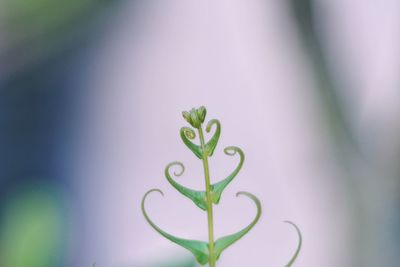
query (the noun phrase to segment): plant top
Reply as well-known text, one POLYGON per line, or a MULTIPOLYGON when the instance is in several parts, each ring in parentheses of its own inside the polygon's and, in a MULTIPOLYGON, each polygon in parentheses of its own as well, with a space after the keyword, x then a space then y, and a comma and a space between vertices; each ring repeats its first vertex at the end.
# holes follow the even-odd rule
MULTIPOLYGON (((178 177, 183 175, 185 168, 182 162, 176 161, 169 163, 165 169, 165 176, 167 180, 176 190, 189 199, 198 207, 207 214, 208 234, 208 242, 181 238, 170 234, 158 227, 149 217, 145 209, 145 201, 148 195, 153 192, 157 192, 164 195, 160 189, 152 189, 147 192, 142 199, 141 206, 144 217, 154 230, 169 240, 187 249, 192 252, 198 262, 203 265, 208 263, 210 267, 215 267, 217 261, 224 250, 248 233, 256 224, 261 216, 262 210, 261 204, 258 198, 249 192, 241 191, 236 194, 236 196, 245 196, 254 202, 257 209, 257 213, 251 222, 246 227, 235 233, 221 237, 216 240, 214 238, 213 206, 218 204, 224 190, 238 174, 244 162, 245 156, 243 152, 239 147, 233 146, 229 146, 224 149, 224 153, 229 156, 233 156, 238 155, 239 161, 235 169, 226 178, 215 183, 211 183, 208 160, 213 154, 221 134, 221 125, 219 121, 215 119, 210 120, 207 124, 205 128, 206 133, 210 133, 214 127, 214 132, 210 139, 206 142, 204 137, 203 126, 207 112, 206 107, 202 106, 201 107, 182 112, 183 117, 193 128, 185 126, 180 129, 180 135, 183 142, 194 154, 196 157, 202 161, 204 172, 205 190, 195 190, 184 186, 177 182, 173 177, 178 177), (198 134, 198 144, 193 142, 196 138, 198 134), (172 176, 171 173, 171 168, 176 168, 172 176)), ((292 222, 286 221, 294 226, 299 236, 299 245, 294 256, 286 266, 289 267, 293 263, 297 256, 300 249, 302 240, 299 229, 292 222)))

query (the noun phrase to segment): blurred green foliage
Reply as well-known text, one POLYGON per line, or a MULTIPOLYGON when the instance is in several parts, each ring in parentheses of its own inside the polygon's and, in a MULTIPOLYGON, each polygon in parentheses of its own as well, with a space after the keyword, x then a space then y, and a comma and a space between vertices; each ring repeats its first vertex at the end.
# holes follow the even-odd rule
POLYGON ((6 64, 5 67, 10 71, 15 71, 21 68, 25 68, 31 65, 42 61, 51 58, 68 48, 72 48, 92 39, 96 31, 105 19, 103 11, 112 4, 119 3, 119 1, 99 0, 76 0, 62 1, 40 0, 2 0, 0 3, 0 36, 4 37, 0 43, 0 63, 6 64))
POLYGON ((22 191, 11 198, 5 210, 0 231, 0 266, 17 267, 49 267, 62 266, 63 254, 65 238, 65 223, 63 211, 60 199, 52 192, 45 190, 36 188, 22 191))

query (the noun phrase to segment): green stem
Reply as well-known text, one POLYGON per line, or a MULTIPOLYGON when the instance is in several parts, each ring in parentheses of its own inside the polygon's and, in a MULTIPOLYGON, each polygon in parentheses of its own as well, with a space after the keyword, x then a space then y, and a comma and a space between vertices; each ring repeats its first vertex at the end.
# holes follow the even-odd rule
POLYGON ((213 209, 211 195, 211 190, 209 170, 208 161, 208 156, 206 152, 205 145, 204 137, 202 127, 200 126, 198 130, 199 130, 199 134, 200 142, 202 150, 202 158, 204 170, 205 178, 206 193, 207 209, 208 228, 209 248, 209 267, 215 267, 216 257, 215 259, 214 250, 214 240, 213 217, 213 209))

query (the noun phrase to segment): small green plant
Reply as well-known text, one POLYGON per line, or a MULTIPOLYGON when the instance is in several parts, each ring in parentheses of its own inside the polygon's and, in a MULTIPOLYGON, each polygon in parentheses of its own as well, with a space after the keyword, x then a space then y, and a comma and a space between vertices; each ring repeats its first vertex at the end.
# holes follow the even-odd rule
MULTIPOLYGON (((225 148, 224 153, 230 156, 239 155, 239 162, 237 166, 229 176, 223 180, 217 183, 211 184, 208 160, 213 154, 218 142, 221 131, 221 125, 219 121, 215 119, 210 120, 207 124, 205 130, 208 134, 215 125, 215 130, 213 135, 208 142, 205 142, 204 134, 202 125, 205 119, 207 113, 206 108, 203 106, 197 109, 194 108, 188 112, 183 112, 183 118, 194 128, 186 127, 182 127, 180 131, 180 135, 184 143, 203 163, 205 182, 205 191, 194 190, 186 187, 180 184, 173 179, 170 170, 173 167, 178 167, 178 171, 174 171, 173 175, 178 177, 182 175, 184 171, 184 166, 182 162, 175 161, 167 165, 165 169, 165 176, 169 183, 179 192, 191 200, 201 209, 207 213, 208 227, 208 243, 203 241, 185 239, 174 236, 166 232, 157 226, 149 217, 145 209, 145 201, 148 195, 153 192, 158 192, 163 196, 163 192, 159 189, 150 189, 144 196, 141 203, 141 207, 144 217, 153 229, 169 240, 187 249, 192 252, 198 262, 203 265, 208 263, 210 267, 215 267, 217 261, 223 251, 250 231, 259 220, 262 211, 261 204, 258 198, 251 193, 242 191, 237 193, 236 196, 244 195, 250 198, 255 204, 257 209, 257 213, 254 219, 248 226, 233 234, 222 237, 216 240, 214 238, 213 211, 213 205, 218 204, 222 194, 227 185, 233 180, 240 170, 243 164, 245 156, 243 152, 239 147, 231 146, 225 148), (199 140, 199 145, 192 142, 196 137, 195 128, 198 132, 199 140)), ((299 236, 299 244, 295 254, 286 266, 290 267, 295 260, 300 250, 302 241, 300 232, 297 226, 291 222, 285 221, 294 226, 299 236)))

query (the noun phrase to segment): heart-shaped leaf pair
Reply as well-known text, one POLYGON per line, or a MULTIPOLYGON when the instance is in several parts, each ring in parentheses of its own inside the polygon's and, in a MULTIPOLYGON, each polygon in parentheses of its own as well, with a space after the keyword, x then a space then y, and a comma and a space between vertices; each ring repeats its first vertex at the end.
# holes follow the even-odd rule
POLYGON ((209 121, 206 127, 206 132, 209 133, 214 125, 216 125, 216 129, 213 135, 210 140, 206 143, 204 147, 204 152, 200 145, 195 144, 191 141, 189 140, 194 140, 196 136, 195 132, 192 128, 188 127, 182 127, 180 131, 180 135, 184 143, 199 159, 203 159, 203 157, 212 156, 218 142, 220 136, 221 130, 221 125, 219 121, 215 119, 209 121))
MULTIPOLYGON (((177 166, 181 169, 177 172, 173 172, 175 176, 181 176, 184 171, 184 165, 180 162, 176 161, 167 165, 165 169, 165 175, 169 183, 176 189, 181 193, 190 199, 199 207, 204 210, 207 210, 207 205, 206 192, 202 191, 194 190, 186 187, 180 184, 173 179, 170 174, 170 167, 177 166)), ((235 177, 239 172, 244 162, 245 157, 243 152, 240 148, 233 146, 224 148, 224 152, 226 155, 233 156, 239 153, 240 159, 238 164, 235 169, 228 177, 221 181, 211 185, 211 199, 214 204, 218 204, 220 200, 222 194, 224 190, 227 186, 235 177)))
POLYGON ((223 251, 228 247, 244 236, 248 232, 252 229, 259 219, 262 211, 260 202, 257 197, 247 192, 238 192, 236 196, 243 195, 248 197, 254 201, 256 205, 257 209, 257 213, 255 217, 251 223, 247 226, 241 230, 233 234, 225 236, 220 238, 215 242, 214 251, 210 252, 208 243, 203 241, 186 239, 174 236, 166 232, 157 226, 149 217, 145 209, 145 201, 148 195, 153 192, 158 192, 163 195, 162 191, 158 189, 152 189, 147 192, 144 196, 142 200, 141 205, 142 212, 144 216, 147 221, 152 227, 156 231, 169 240, 187 249, 192 252, 198 262, 203 265, 209 261, 210 253, 216 259, 218 259, 223 251))

